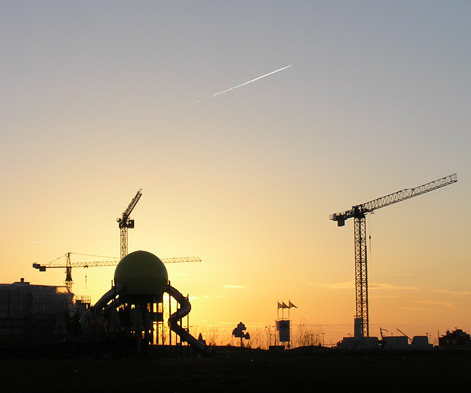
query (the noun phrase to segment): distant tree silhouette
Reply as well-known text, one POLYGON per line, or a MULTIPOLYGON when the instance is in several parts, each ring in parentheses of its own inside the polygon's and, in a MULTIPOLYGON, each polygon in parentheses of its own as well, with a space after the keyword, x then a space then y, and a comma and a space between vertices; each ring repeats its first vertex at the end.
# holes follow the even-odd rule
POLYGON ((243 332, 246 330, 246 327, 241 321, 233 331, 232 334, 235 337, 240 338, 240 346, 243 347, 243 339, 250 340, 250 335, 248 332, 246 333, 243 332))

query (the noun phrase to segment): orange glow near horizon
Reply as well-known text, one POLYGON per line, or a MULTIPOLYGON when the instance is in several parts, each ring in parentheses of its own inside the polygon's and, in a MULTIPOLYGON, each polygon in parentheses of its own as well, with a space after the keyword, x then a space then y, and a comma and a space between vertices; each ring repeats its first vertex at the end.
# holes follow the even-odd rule
MULTIPOLYGON (((121 3, 117 8, 105 2, 43 4, 12 2, 0 14, 2 61, 2 141, 0 148, 1 207, 2 211, 0 270, 2 283, 13 283, 22 277, 33 284, 62 285, 66 275, 60 268, 41 272, 31 267, 34 262, 44 264, 68 252, 120 257, 119 227, 116 221, 140 187, 144 193, 131 215, 136 227, 129 230, 129 251, 146 250, 162 258, 200 256, 202 263, 167 264, 169 280, 180 292, 191 295, 190 322, 194 329, 206 332, 230 331, 241 321, 259 335, 275 323, 278 301, 292 301, 298 308, 290 310, 294 325, 309 326, 331 344, 352 333, 355 310, 353 221, 338 229, 328 216, 374 198, 457 172, 459 183, 379 210, 367 216, 370 335, 378 336, 380 327, 396 334, 398 328, 411 336, 429 334, 432 338, 456 327, 471 332, 470 245, 471 144, 469 99, 471 50, 468 2, 432 5, 423 0, 409 4, 383 2, 375 3, 298 2, 294 5, 270 1, 223 4, 205 1, 181 5, 156 2, 121 3), (195 105, 190 104, 216 92, 225 92, 195 105)), ((73 268, 74 292, 96 301, 112 286, 114 267, 73 268)))

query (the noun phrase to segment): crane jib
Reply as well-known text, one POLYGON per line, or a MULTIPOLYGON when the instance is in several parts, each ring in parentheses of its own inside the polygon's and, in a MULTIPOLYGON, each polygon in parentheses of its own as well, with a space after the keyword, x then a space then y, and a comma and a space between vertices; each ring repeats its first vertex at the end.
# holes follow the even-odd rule
POLYGON ((405 189, 385 196, 365 203, 360 206, 364 212, 369 212, 374 210, 380 208, 429 192, 446 186, 453 183, 457 182, 457 173, 450 175, 411 189, 405 189))
POLYGON ((140 189, 130 203, 127 208, 123 213, 123 220, 129 216, 132 211, 135 207, 137 203, 142 195, 142 189, 140 189))
POLYGON ((365 203, 353 206, 350 210, 338 213, 335 213, 330 216, 330 219, 337 222, 339 226, 343 226, 346 219, 356 217, 358 218, 369 212, 406 200, 446 186, 451 184, 457 182, 457 173, 452 174, 414 188, 404 189, 373 200, 365 203))

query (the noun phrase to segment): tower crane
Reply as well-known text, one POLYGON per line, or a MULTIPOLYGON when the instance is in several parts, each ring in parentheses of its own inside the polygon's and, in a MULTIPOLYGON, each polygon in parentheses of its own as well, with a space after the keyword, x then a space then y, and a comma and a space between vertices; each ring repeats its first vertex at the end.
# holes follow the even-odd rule
POLYGON ((120 259, 124 258, 128 252, 128 228, 134 228, 134 220, 129 218, 129 217, 142 195, 142 188, 136 194, 125 211, 123 212, 121 217, 117 218, 117 220, 120 230, 120 259))
MULTIPOLYGON (((41 272, 45 272, 47 269, 56 268, 66 268, 66 273, 65 286, 71 293, 73 284, 72 275, 72 267, 77 268, 102 267, 105 266, 115 266, 120 262, 116 257, 111 260, 81 262, 71 261, 71 255, 75 253, 69 252, 59 257, 47 264, 42 265, 38 263, 33 263, 33 268, 37 269, 41 272), (65 265, 63 262, 57 263, 57 261, 65 257, 65 265)), ((173 257, 171 258, 161 258, 162 262, 168 263, 202 262, 201 258, 197 257, 173 257)), ((74 255, 79 255, 93 257, 99 257, 95 255, 79 254, 74 255)), ((112 258, 110 257, 101 257, 104 258, 112 258)))
POLYGON ((457 182, 457 174, 455 173, 420 186, 395 192, 371 201, 354 206, 349 210, 331 215, 330 220, 336 221, 338 226, 344 226, 347 219, 354 218, 355 269, 356 318, 361 324, 361 337, 369 337, 368 293, 367 270, 366 223, 366 214, 372 212, 377 209, 397 203, 449 185, 453 183, 457 182))
POLYGON ((41 272, 45 271, 49 268, 65 268, 66 277, 65 282, 65 286, 71 293, 73 281, 72 276, 72 267, 82 267, 86 268, 96 266, 111 266, 115 265, 119 262, 116 258, 108 257, 103 257, 94 255, 80 254, 75 254, 78 255, 90 257, 97 257, 110 259, 112 258, 113 260, 94 261, 82 262, 71 262, 71 255, 75 253, 68 252, 64 255, 62 255, 54 260, 47 264, 43 265, 37 263, 33 263, 33 268, 37 269, 41 272), (65 266, 62 262, 58 263, 56 262, 65 257, 65 266))

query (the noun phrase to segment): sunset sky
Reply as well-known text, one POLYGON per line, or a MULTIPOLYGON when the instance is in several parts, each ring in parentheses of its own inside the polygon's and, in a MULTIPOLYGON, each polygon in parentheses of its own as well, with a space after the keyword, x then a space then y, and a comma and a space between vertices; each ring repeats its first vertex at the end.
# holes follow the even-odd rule
MULTIPOLYGON (((137 226, 129 231, 129 251, 146 250, 162 258, 199 255, 204 262, 166 265, 172 285, 192 298, 191 324, 200 328, 232 329, 242 320, 249 330, 275 324, 277 302, 290 300, 299 308, 290 310, 293 321, 322 326, 328 344, 352 333, 355 310, 353 219, 340 229, 328 216, 404 188, 414 187, 456 172, 458 183, 380 210, 367 216, 370 296, 370 334, 378 337, 380 327, 397 334, 397 327, 411 336, 429 333, 434 338, 456 327, 471 332, 471 160, 470 156, 471 134, 471 3, 467 1, 136 1, 0 1, 0 117, 1 123, 0 164, 2 223, 0 230, 0 283, 11 283, 22 278, 34 284, 62 285, 65 277, 61 268, 41 273, 31 267, 33 262, 46 263, 68 252, 119 257, 119 229, 116 221, 140 187, 143 194, 132 215, 137 226)), ((114 268, 74 269, 74 292, 97 301, 112 283, 114 268)))

